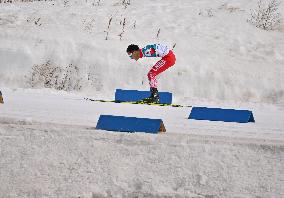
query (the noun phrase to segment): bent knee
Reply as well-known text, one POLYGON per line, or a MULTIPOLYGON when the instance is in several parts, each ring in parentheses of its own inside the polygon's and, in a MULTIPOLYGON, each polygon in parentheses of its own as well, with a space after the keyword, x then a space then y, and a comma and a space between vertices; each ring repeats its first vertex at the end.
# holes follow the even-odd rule
POLYGON ((155 77, 156 75, 154 71, 152 70, 150 70, 147 75, 149 80, 150 79, 151 79, 155 77))

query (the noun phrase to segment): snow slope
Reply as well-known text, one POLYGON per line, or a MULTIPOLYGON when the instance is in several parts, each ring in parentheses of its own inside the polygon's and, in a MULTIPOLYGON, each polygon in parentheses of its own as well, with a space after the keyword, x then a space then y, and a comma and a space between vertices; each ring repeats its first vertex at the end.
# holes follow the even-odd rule
POLYGON ((283 182, 284 132, 283 107, 255 105, 251 107, 257 123, 244 124, 187 120, 191 108, 154 107, 143 105, 117 104, 94 102, 87 102, 77 94, 59 93, 48 90, 4 89, 6 104, 1 105, 0 126, 1 157, 0 162, 0 197, 85 197, 89 198, 98 197, 198 197, 202 198, 215 197, 284 197, 283 182), (155 118, 163 119, 167 132, 163 134, 155 135, 139 133, 132 134, 108 132, 94 129, 100 114, 106 114, 155 118))
MULTIPOLYGON (((33 65, 45 63, 50 60, 53 65, 64 68, 71 64, 76 65, 80 71, 76 79, 80 78, 81 92, 101 95, 110 98, 115 88, 140 89, 149 89, 146 75, 151 66, 158 60, 154 59, 145 59, 138 62, 129 59, 125 51, 129 43, 135 43, 141 46, 151 43, 160 42, 172 46, 176 43, 174 50, 177 56, 176 65, 160 76, 159 83, 160 90, 173 92, 178 102, 188 99, 204 99, 220 101, 226 100, 277 103, 283 104, 284 98, 284 82, 283 78, 284 52, 284 36, 283 28, 277 31, 265 31, 258 29, 246 22, 250 15, 250 9, 256 9, 256 1, 227 1, 223 0, 213 1, 204 0, 192 1, 174 1, 168 0, 162 1, 132 1, 126 9, 119 0, 101 1, 99 6, 92 6, 93 1, 60 1, 5 4, 1 4, 0 49, 0 86, 28 87, 27 81, 23 76, 29 76, 33 65), (121 41, 118 35, 123 31, 122 23, 126 19, 125 31, 121 41), (106 29, 111 18, 110 30, 106 29), (106 31, 110 32, 107 41, 106 36, 106 31), (160 28, 158 39, 157 34, 160 28)), ((284 7, 282 3, 278 9, 283 12, 284 7)))
MULTIPOLYGON (((256 1, 233 0, 153 1, 148 0, 140 1, 133 0, 125 7, 120 0, 96 0, 74 1, 58 1, 0 4, 0 87, 5 103, 0 105, 0 197, 62 197, 66 198, 123 197, 139 197, 252 198, 273 198, 284 197, 284 168, 283 164, 284 152, 284 39, 283 24, 278 31, 264 31, 256 28, 246 22, 251 9, 256 8, 256 1), (174 102, 199 106, 248 109, 253 111, 256 122, 244 124, 187 120, 191 108, 179 108, 91 102, 82 99, 86 96, 101 99, 113 99, 115 88, 148 90, 146 74, 157 59, 146 59, 136 62, 129 59, 125 51, 129 43, 136 43, 141 46, 154 42, 161 42, 172 46, 176 43, 174 50, 177 57, 177 64, 159 77, 159 90, 173 92, 174 102), (109 132, 94 129, 100 114, 106 114, 163 119, 167 133, 156 135, 140 133, 133 134, 109 132), (45 87, 42 78, 35 78, 31 81, 33 66, 44 64, 52 66, 70 79, 64 88, 67 92, 45 87), (121 40, 118 35, 122 32, 124 17, 126 20, 125 31, 121 40), (111 18, 110 30, 106 29, 111 18), (109 31, 107 40, 105 31, 109 31)), ((284 4, 280 4, 279 11, 284 14, 284 4)))

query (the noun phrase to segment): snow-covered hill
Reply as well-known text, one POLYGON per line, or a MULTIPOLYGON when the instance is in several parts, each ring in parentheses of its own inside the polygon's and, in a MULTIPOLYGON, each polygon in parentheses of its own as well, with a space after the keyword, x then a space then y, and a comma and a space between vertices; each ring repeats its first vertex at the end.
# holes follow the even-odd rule
MULTIPOLYGON (((0 198, 29 197, 99 198, 104 197, 132 197, 249 198, 273 198, 284 197, 284 121, 284 31, 283 22, 277 30, 265 31, 257 28, 247 22, 251 11, 257 7, 257 1, 233 0, 174 0, 131 0, 130 5, 121 0, 44 1, 4 3, 0 0, 0 62, 0 90, 3 94, 4 104, 0 104, 0 198), (174 48, 177 60, 175 65, 159 77, 159 90, 173 92, 174 102, 199 106, 247 109, 252 110, 256 122, 244 124, 187 120, 191 108, 178 108, 124 104, 91 102, 82 99, 86 96, 99 99, 113 99, 115 88, 147 90, 148 84, 146 74, 157 59, 142 59, 137 62, 130 60, 125 51, 130 42, 141 46, 157 42, 164 43, 174 48), (133 134, 109 132, 94 129, 101 114, 107 114, 162 119, 168 132, 157 135, 138 133, 133 134)), ((284 16, 284 4, 279 5, 279 10, 284 16)))
MULTIPOLYGON (((125 52, 128 44, 135 43, 142 47, 147 44, 159 42, 172 46, 176 44, 174 49, 177 59, 176 65, 168 71, 161 75, 159 80, 160 90, 173 92, 177 102, 189 99, 204 99, 222 101, 242 101, 280 103, 284 103, 284 75, 283 71, 284 59, 284 31, 283 25, 277 31, 266 31, 256 28, 247 22, 250 16, 251 9, 256 9, 257 5, 256 1, 247 1, 243 0, 233 1, 220 0, 216 1, 201 0, 187 1, 153 1, 149 0, 139 1, 132 0, 129 5, 124 5, 122 0, 96 1, 58 1, 23 3, 1 4, 0 23, 0 86, 29 87, 30 84, 27 79, 31 78, 32 66, 49 62, 56 67, 65 68, 71 64, 79 70, 72 78, 73 83, 79 83, 78 87, 71 86, 70 90, 75 89, 94 95, 99 94, 111 98, 115 88, 137 89, 148 90, 148 84, 146 75, 151 66, 158 60, 154 59, 141 60, 137 63, 129 58, 125 52), (125 25, 121 40, 119 35, 123 32, 123 23, 125 18, 125 25), (111 18, 110 28, 107 27, 111 18), (108 40, 105 40, 108 31, 108 40)), ((284 12, 284 4, 280 4, 279 10, 284 12)), ((42 87, 40 83, 36 81, 35 86, 42 87)))

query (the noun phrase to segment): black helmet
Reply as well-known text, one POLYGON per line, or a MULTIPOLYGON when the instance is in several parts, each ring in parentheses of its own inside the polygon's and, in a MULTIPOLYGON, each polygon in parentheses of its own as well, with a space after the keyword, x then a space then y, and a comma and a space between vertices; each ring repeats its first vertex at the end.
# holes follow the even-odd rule
POLYGON ((139 46, 134 44, 132 44, 128 46, 126 52, 129 53, 133 53, 131 52, 135 51, 139 50, 139 46))

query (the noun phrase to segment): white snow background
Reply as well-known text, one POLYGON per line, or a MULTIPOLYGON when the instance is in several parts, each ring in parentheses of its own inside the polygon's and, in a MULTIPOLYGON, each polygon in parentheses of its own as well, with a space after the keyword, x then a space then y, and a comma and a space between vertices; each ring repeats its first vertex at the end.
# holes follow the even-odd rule
MULTIPOLYGON (((0 87, 5 103, 0 105, 0 197, 73 197, 93 198, 98 197, 145 197, 244 198, 248 197, 279 198, 284 197, 284 28, 283 22, 276 30, 266 31, 255 27, 246 20, 250 18, 251 9, 257 9, 257 1, 233 0, 131 0, 129 5, 122 0, 103 0, 61 1, 51 1, 0 3, 0 87), (125 49, 131 42, 142 47, 147 44, 162 43, 174 48, 177 60, 175 65, 158 77, 159 90, 173 93, 174 103, 198 106, 244 109, 252 110, 256 122, 245 124, 188 120, 191 108, 179 108, 124 104, 104 103, 85 101, 84 97, 99 99, 114 99, 115 88, 128 89, 148 90, 147 72, 158 59, 152 58, 142 59, 137 62, 129 59, 125 49), (167 130, 165 134, 157 134, 109 132, 95 129, 100 114, 121 115, 125 116, 162 119, 167 130), (39 69, 46 75, 38 75, 39 69)), ((284 16, 284 3, 280 1, 279 12, 284 16)))

